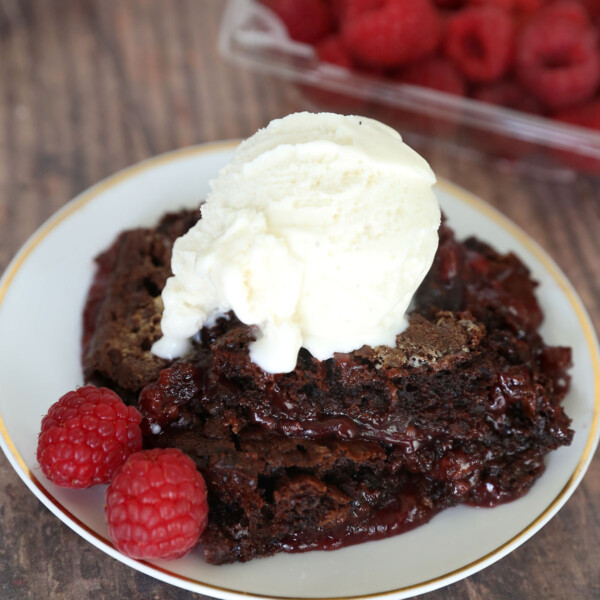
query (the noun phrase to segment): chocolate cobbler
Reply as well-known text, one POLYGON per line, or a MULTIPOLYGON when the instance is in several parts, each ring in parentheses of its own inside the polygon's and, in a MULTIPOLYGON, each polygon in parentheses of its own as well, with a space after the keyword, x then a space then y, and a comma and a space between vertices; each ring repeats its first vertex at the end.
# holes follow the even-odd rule
POLYGON ((294 372, 269 375, 249 360, 248 346, 254 331, 231 315, 197 334, 191 354, 172 362, 157 358, 149 349, 159 337, 162 306, 160 294, 169 274, 172 242, 200 218, 199 210, 166 215, 156 227, 126 231, 97 260, 97 272, 87 300, 84 317, 83 362, 85 380, 110 387, 142 411, 146 447, 177 447, 193 458, 205 478, 209 492, 210 518, 201 543, 207 561, 216 564, 247 560, 276 553, 335 548, 398 534, 424 523, 441 510, 460 503, 489 507, 521 497, 544 471, 544 455, 571 442, 573 434, 561 403, 569 387, 570 348, 546 346, 538 332, 543 316, 534 293, 536 286, 522 262, 513 254, 501 254, 473 237, 459 243, 446 223, 440 228, 440 244, 431 270, 418 291, 407 329, 397 337, 396 347, 367 347, 320 362, 302 349, 294 372))

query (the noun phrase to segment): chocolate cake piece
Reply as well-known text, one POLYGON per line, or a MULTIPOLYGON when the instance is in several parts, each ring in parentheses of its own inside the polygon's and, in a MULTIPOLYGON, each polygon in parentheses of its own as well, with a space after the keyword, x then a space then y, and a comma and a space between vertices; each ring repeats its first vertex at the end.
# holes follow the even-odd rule
POLYGON ((200 219, 200 211, 194 210, 165 215, 155 228, 140 228, 123 232, 108 250, 97 257, 96 275, 89 292, 84 315, 83 362, 85 380, 108 386, 119 391, 126 398, 135 398, 140 389, 148 382, 156 378, 167 362, 153 355, 150 351, 152 345, 160 336, 160 322, 162 311, 161 291, 171 271, 170 265, 172 246, 176 238, 182 235, 200 219))
MULTIPOLYGON (((196 338, 193 353, 162 368, 143 347, 133 381, 146 383, 139 396, 146 447, 177 447, 193 457, 207 482, 210 509, 209 525, 201 540, 206 559, 213 564, 246 560, 279 552, 329 549, 400 533, 423 523, 444 508, 461 503, 490 507, 523 495, 544 471, 544 456, 551 450, 570 443, 573 433, 560 403, 569 387, 570 349, 546 346, 537 331, 542 315, 528 270, 514 254, 502 255, 475 239, 459 244, 448 226, 441 227, 440 246, 432 269, 418 292, 407 330, 397 337, 396 347, 365 347, 321 362, 302 349, 294 372, 268 375, 250 361, 248 347, 254 331, 230 314, 196 338)), ((127 287, 124 268, 110 285, 99 281, 95 294, 103 299, 97 330, 112 332, 113 339, 104 343, 119 345, 120 330, 102 325, 107 316, 119 311, 117 289, 130 294, 124 303, 137 312, 146 307, 150 323, 160 314, 158 303, 139 302, 147 297, 127 287)), ((104 371, 112 382, 121 373, 118 363, 104 371)))

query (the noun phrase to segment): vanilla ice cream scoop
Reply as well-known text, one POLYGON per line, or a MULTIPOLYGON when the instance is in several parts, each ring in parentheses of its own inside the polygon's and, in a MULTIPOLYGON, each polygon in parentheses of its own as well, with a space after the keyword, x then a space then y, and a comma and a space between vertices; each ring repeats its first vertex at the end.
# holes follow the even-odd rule
POLYGON ((432 188, 436 178, 426 161, 404 143, 396 131, 376 121, 362 117, 331 114, 296 113, 274 121, 238 146, 232 160, 211 183, 211 190, 202 209, 202 219, 174 244, 172 263, 173 273, 164 290, 163 336, 152 350, 167 359, 186 353, 190 339, 203 326, 232 310, 243 323, 256 326, 257 338, 250 346, 250 359, 269 373, 288 372, 295 368, 299 349, 304 346, 316 359, 325 360, 337 352, 348 352, 366 345, 395 345, 395 338, 406 326, 405 314, 415 291, 431 266, 437 246, 440 210, 432 188))

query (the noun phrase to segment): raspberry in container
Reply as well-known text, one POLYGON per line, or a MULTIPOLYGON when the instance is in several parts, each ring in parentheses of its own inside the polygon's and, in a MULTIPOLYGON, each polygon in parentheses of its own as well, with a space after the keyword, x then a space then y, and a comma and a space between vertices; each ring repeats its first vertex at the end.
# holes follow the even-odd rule
POLYGON ((369 115, 397 128, 406 140, 426 156, 435 139, 435 147, 539 178, 568 181, 582 173, 600 176, 600 6, 585 0, 413 0, 229 0, 222 21, 219 42, 221 54, 234 63, 291 81, 300 108, 369 115))

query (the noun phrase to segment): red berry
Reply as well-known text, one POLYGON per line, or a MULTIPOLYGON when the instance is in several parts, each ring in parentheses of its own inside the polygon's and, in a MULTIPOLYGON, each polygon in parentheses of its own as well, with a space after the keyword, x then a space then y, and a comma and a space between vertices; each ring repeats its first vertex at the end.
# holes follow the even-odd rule
POLYGON ((411 84, 423 86, 431 88, 448 93, 461 96, 465 94, 465 83, 464 78, 451 61, 443 57, 434 57, 413 63, 404 70, 401 75, 400 81, 411 84))
POLYGON ((313 44, 331 32, 333 24, 328 5, 322 0, 262 0, 262 2, 276 13, 286 26, 290 37, 296 41, 313 44))
POLYGON ((73 488, 84 488, 109 481, 117 468, 121 466, 128 456, 142 448, 142 436, 140 427, 141 415, 134 407, 128 406, 110 389, 85 386, 62 396, 50 409, 42 421, 37 450, 37 459, 45 476, 57 486, 73 488))
POLYGON ((105 512, 111 538, 119 551, 133 558, 142 559, 173 559, 181 557, 196 545, 207 524, 208 510, 206 485, 203 478, 190 458, 176 448, 147 450, 131 455, 115 475, 107 490, 105 512))
POLYGON ((509 69, 513 55, 514 35, 512 21, 506 12, 498 8, 490 6, 467 8, 452 16, 448 21, 446 30, 445 49, 447 56, 451 59, 468 79, 475 82, 491 82, 500 79, 509 69))
POLYGON ((555 110, 582 103, 592 98, 600 81, 600 55, 597 47, 596 36, 591 28, 587 28, 567 20, 552 18, 542 18, 533 21, 524 29, 517 44, 516 67, 517 76, 522 86, 533 94, 548 107, 555 110))
POLYGON ((386 68, 401 66, 411 61, 426 57, 434 52, 440 40, 441 26, 440 17, 430 0, 385 0, 379 8, 366 11, 355 17, 347 20, 343 23, 341 33, 348 50, 358 62, 368 66, 386 68))

